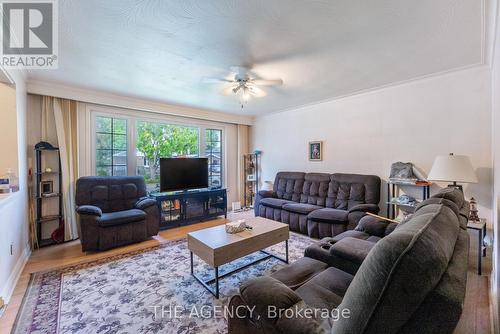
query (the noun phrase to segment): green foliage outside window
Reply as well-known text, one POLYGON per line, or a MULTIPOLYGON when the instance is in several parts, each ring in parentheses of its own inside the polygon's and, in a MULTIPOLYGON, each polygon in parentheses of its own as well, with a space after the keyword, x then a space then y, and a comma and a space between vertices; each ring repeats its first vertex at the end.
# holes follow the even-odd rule
POLYGON ((138 173, 145 176, 147 183, 159 182, 159 166, 161 157, 172 157, 195 156, 199 156, 199 129, 194 127, 148 122, 137 122, 137 132, 136 147, 137 151, 143 154, 145 159, 144 163, 149 166, 149 170, 144 169, 140 170, 141 166, 138 166, 138 173))

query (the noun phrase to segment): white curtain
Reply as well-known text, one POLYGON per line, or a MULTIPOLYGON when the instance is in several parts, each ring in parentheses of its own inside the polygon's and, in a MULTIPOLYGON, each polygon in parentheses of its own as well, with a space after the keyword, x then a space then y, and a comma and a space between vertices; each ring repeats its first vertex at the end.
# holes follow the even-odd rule
POLYGON ((238 155, 238 182, 237 186, 239 197, 240 202, 243 203, 244 201, 245 182, 244 177, 244 173, 243 156, 249 153, 249 126, 245 125, 238 125, 237 131, 238 135, 238 145, 237 149, 238 155))
POLYGON ((62 186, 64 222, 64 237, 65 241, 72 240, 78 238, 78 229, 75 208, 75 185, 78 177, 77 116, 77 112, 76 101, 69 100, 45 96, 43 96, 42 103, 42 136, 46 138, 54 135, 52 129, 55 128, 55 134, 57 138, 61 160, 62 186))

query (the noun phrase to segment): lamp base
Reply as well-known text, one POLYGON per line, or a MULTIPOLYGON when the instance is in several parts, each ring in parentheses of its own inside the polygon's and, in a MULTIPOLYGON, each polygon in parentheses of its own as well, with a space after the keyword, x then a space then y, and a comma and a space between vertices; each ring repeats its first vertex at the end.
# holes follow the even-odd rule
POLYGON ((458 189, 463 192, 463 188, 462 185, 459 185, 455 182, 452 183, 454 184, 450 184, 447 186, 453 188, 458 189))

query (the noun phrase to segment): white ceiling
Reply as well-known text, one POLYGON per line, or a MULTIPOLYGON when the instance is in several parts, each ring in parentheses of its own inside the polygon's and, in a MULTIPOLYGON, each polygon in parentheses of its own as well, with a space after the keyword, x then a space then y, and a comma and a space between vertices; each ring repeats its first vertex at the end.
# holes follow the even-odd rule
POLYGON ((482 62, 483 0, 379 0, 375 1, 335 0, 144 0, 59 0, 59 70, 32 71, 30 79, 60 83, 157 101, 226 112, 259 115, 354 93, 359 91, 482 62), (263 78, 283 78, 283 87, 267 87, 268 97, 252 100, 241 111, 237 97, 220 95, 223 85, 201 83, 201 77, 225 77, 232 65, 251 65, 255 74, 263 78))

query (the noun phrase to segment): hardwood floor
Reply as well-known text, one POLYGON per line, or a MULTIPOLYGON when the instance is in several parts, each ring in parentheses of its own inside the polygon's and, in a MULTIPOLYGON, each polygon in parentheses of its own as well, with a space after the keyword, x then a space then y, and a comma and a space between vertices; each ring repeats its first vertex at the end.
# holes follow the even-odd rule
MULTIPOLYGON (((83 262, 90 261, 145 248, 157 245, 168 240, 173 240, 185 237, 188 232, 226 223, 223 218, 179 228, 163 231, 155 238, 144 242, 98 253, 81 253, 79 240, 59 245, 41 249, 33 252, 18 282, 13 295, 3 315, 0 319, 0 334, 10 333, 29 281, 31 273, 83 262)), ((462 316, 455 332, 457 334, 490 333, 491 329, 489 303, 489 274, 491 270, 491 252, 488 248, 487 257, 483 258, 483 276, 477 276, 476 271, 477 237, 475 233, 470 233, 471 239, 471 245, 469 259, 469 268, 466 297, 462 316)), ((492 231, 487 231, 491 235, 492 231)), ((247 212, 242 215, 250 214, 247 212)))

